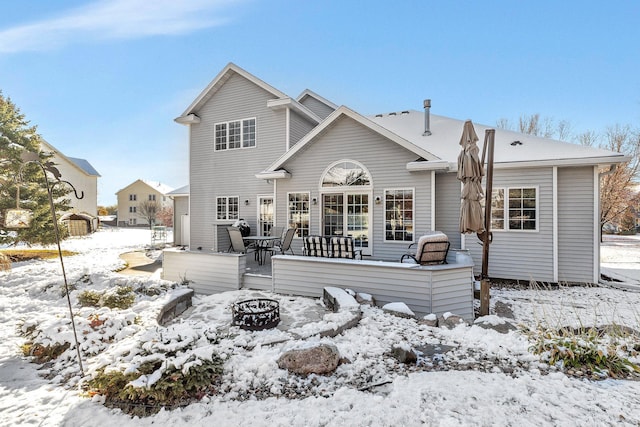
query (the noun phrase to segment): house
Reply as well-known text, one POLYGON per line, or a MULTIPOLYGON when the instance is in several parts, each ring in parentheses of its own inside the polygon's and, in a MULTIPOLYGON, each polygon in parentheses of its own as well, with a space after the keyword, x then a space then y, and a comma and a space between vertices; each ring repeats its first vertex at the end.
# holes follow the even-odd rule
POLYGON ((189 185, 186 185, 166 194, 173 200, 173 227, 174 225, 173 236, 174 240, 173 244, 176 246, 189 246, 190 239, 189 234, 190 229, 189 222, 189 185))
MULTIPOLYGON (((294 99, 230 62, 175 121, 188 126, 190 158, 189 185, 190 246, 225 252, 229 245, 225 228, 241 217, 249 223, 253 234, 264 234, 273 226, 297 227, 294 252, 301 254, 302 237, 309 235, 352 235, 359 249, 372 260, 398 261, 410 244, 423 234, 437 229, 447 234, 453 248, 466 249, 474 259, 474 273, 479 274, 482 248, 476 235, 460 235, 459 222, 461 184, 456 177, 459 143, 464 121, 431 114, 429 102, 423 110, 409 110, 366 116, 344 106, 338 106, 309 90, 294 99)), ((627 160, 622 154, 498 129, 495 133, 495 168, 493 180, 492 221, 493 240, 489 261, 490 277, 549 282, 597 282, 599 278, 599 177, 614 165, 627 160)), ((475 125, 482 150, 485 126, 475 125)))
POLYGON ((118 226, 149 226, 148 217, 145 215, 143 205, 148 202, 157 203, 160 209, 169 208, 173 207, 172 199, 167 195, 174 189, 160 182, 138 179, 117 192, 116 191, 118 212, 118 226))
POLYGON ((59 171, 63 180, 67 181, 73 185, 79 194, 84 196, 80 199, 70 195, 70 202, 71 210, 63 215, 62 220, 66 222, 72 235, 80 235, 93 231, 97 228, 98 217, 97 206, 97 181, 100 175, 92 165, 87 160, 79 158, 69 157, 65 155, 46 141, 42 141, 41 151, 54 154, 52 160, 59 171))

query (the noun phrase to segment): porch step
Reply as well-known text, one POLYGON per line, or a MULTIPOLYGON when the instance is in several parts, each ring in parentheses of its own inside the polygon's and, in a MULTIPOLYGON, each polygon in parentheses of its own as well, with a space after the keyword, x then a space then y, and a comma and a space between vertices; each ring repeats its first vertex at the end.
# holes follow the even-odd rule
POLYGON ((247 289, 270 291, 274 290, 273 289, 273 282, 271 276, 257 274, 245 273, 243 276, 242 288, 247 289))

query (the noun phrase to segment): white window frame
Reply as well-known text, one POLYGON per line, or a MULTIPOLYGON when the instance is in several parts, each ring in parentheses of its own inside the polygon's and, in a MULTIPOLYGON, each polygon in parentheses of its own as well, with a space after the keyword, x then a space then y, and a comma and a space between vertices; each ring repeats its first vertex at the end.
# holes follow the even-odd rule
POLYGON ((383 215, 382 219, 383 223, 383 238, 385 243, 406 245, 408 243, 414 243, 416 238, 416 234, 415 215, 416 210, 415 187, 403 187, 401 188, 385 188, 383 191, 383 196, 382 200, 383 208, 383 215), (387 239, 386 224, 387 226, 387 211, 386 196, 388 192, 393 192, 395 191, 410 191, 412 195, 412 212, 411 210, 412 217, 411 221, 412 229, 412 236, 410 240, 403 240, 387 239))
POLYGON ((214 151, 220 151, 235 150, 239 149, 252 148, 256 147, 257 133, 257 120, 255 116, 238 120, 234 120, 223 122, 214 123, 214 151), (234 132, 232 136, 232 128, 240 133, 234 132), (253 126, 249 123, 253 120, 253 126))
MULTIPOLYGON (((497 186, 492 189, 494 191, 504 190, 503 222, 504 222, 503 228, 494 228, 493 223, 493 216, 492 214, 491 231, 502 232, 513 232, 534 233, 539 232, 539 224, 540 220, 539 213, 540 193, 539 186, 533 185, 534 186, 515 185, 513 186, 497 186), (509 194, 510 190, 515 190, 517 189, 521 190, 528 189, 534 189, 536 193, 535 202, 535 229, 522 229, 518 228, 514 229, 510 228, 509 213, 509 194)), ((491 200, 493 204, 493 195, 492 193, 491 200)))
POLYGON ((136 218, 129 218, 128 223, 130 225, 137 225, 137 222, 136 218))
POLYGON ((286 201, 287 205, 287 227, 291 226, 296 223, 293 220, 293 213, 297 213, 306 214, 308 215, 306 233, 305 235, 305 229, 297 229, 294 237, 301 238, 310 235, 311 229, 311 203, 310 192, 300 191, 293 191, 287 193, 287 197, 286 201), (302 194, 307 196, 307 208, 306 212, 304 210, 298 211, 293 212, 291 208, 290 202, 290 198, 293 194, 298 195, 302 194))
POLYGON ((239 219, 239 213, 240 201, 239 196, 216 196, 216 221, 235 221, 239 219), (224 217, 218 217, 220 211, 219 208, 221 199, 225 201, 225 208, 224 217), (232 211, 231 214, 229 208, 230 204, 229 201, 235 198, 235 205, 237 209, 234 216, 232 211))
POLYGON ((149 194, 149 201, 156 201, 156 195, 154 194, 149 194))
POLYGON ((129 194, 129 201, 137 201, 137 195, 135 194, 129 194))
POLYGON ((135 206, 129 206, 129 213, 137 213, 137 207, 135 206))

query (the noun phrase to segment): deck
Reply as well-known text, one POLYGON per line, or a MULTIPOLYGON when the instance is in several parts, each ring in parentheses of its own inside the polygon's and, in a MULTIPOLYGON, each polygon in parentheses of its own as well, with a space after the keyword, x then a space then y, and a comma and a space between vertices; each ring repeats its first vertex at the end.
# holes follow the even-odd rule
POLYGON ((163 279, 181 282, 187 281, 196 293, 209 294, 240 289, 256 289, 301 296, 321 297, 324 286, 333 286, 371 294, 380 305, 392 302, 405 302, 417 315, 454 313, 468 320, 473 320, 473 263, 465 259, 457 260, 454 251, 448 258, 449 264, 426 266, 385 261, 337 259, 282 255, 268 257, 264 265, 259 265, 252 255, 198 251, 188 251, 171 248, 163 251, 163 279))

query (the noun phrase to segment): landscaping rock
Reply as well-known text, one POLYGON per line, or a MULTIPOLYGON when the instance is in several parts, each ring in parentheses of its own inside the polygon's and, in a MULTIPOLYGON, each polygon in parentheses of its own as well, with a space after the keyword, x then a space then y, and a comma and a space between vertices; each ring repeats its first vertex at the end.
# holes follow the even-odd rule
POLYGON ((337 349, 334 345, 323 344, 318 346, 306 349, 286 351, 277 361, 278 366, 282 369, 286 369, 291 372, 302 375, 315 374, 323 375, 332 373, 337 367, 341 359, 340 355, 337 349))
POLYGON ((504 320, 504 318, 494 315, 490 315, 481 317, 475 320, 474 325, 481 327, 485 329, 492 329, 500 333, 506 334, 511 331, 517 330, 517 327, 510 323, 504 320))
POLYGON ((416 351, 418 351, 423 357, 427 357, 432 358, 436 356, 442 355, 453 350, 456 347, 442 344, 432 345, 434 344, 426 344, 421 346, 416 347, 416 351))
POLYGON ((496 301, 494 307, 495 314, 501 317, 503 317, 511 319, 515 319, 514 313, 513 313, 511 305, 500 301, 496 301))
POLYGON ((336 287, 325 287, 323 290, 323 301, 326 307, 335 312, 342 310, 356 311, 360 309, 360 306, 354 297, 344 290, 336 287))
POLYGON ((437 327, 438 325, 438 319, 436 315, 432 313, 430 314, 425 316, 421 319, 419 320, 419 324, 421 324, 432 327, 437 327))
POLYGON ((452 314, 448 312, 438 318, 438 326, 443 327, 448 329, 452 329, 461 324, 466 324, 463 318, 457 315, 452 314))
POLYGON ((355 297, 357 302, 361 304, 362 305, 368 305, 372 307, 376 306, 375 298, 370 294, 366 293, 357 293, 355 297))
POLYGON ((191 289, 186 289, 175 292, 170 299, 163 307, 158 315, 157 320, 158 324, 163 326, 192 306, 192 298, 195 292, 191 289))
POLYGON ((415 364, 417 361, 417 356, 416 352, 412 349, 401 345, 397 345, 392 348, 392 353, 395 359, 401 363, 410 364, 415 364))
POLYGON ((388 303, 381 308, 387 313, 392 314, 399 317, 408 318, 414 318, 415 314, 405 303, 399 302, 395 302, 391 303, 388 303))

